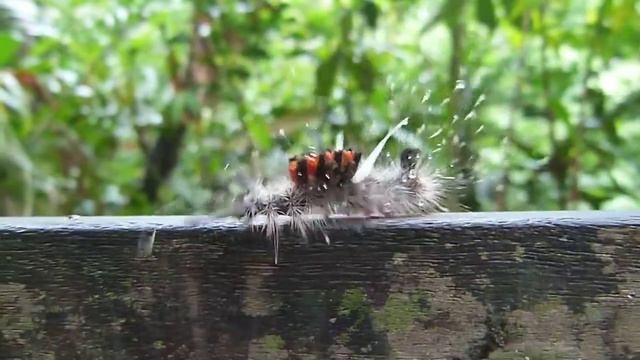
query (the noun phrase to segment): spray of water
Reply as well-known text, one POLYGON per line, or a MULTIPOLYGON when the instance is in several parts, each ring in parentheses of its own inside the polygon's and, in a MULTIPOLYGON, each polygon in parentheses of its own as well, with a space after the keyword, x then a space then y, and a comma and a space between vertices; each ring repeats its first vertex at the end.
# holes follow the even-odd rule
POLYGON ((382 151, 386 143, 398 130, 404 126, 408 125, 409 118, 405 118, 388 132, 386 136, 380 141, 367 158, 361 163, 352 180, 353 183, 357 183, 361 181, 370 174, 374 167, 376 161, 378 157, 382 151))

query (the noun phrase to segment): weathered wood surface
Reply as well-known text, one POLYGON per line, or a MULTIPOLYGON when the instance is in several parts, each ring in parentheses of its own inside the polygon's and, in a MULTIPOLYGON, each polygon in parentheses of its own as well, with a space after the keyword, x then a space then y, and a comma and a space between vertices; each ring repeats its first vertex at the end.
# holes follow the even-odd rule
POLYGON ((285 234, 281 242, 279 266, 273 266, 271 245, 233 219, 190 217, 0 218, 0 358, 156 358, 189 359, 223 358, 308 359, 340 358, 497 359, 617 359, 640 358, 640 243, 640 212, 559 212, 443 214, 417 219, 376 220, 365 223, 343 220, 332 225, 330 246, 320 237, 307 243, 285 234), (140 257, 141 238, 156 230, 152 256, 140 257))

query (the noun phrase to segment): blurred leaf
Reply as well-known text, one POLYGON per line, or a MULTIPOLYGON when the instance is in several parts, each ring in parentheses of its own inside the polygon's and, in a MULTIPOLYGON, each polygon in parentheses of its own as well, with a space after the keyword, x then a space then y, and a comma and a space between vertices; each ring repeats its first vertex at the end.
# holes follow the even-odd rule
POLYGON ((368 94, 373 91, 376 75, 376 71, 375 66, 371 60, 369 54, 365 53, 361 57, 358 62, 354 61, 350 62, 350 67, 351 71, 357 82, 360 90, 368 94))
POLYGON ((476 0, 476 14, 479 21, 485 25, 491 30, 495 29, 496 23, 496 18, 494 5, 492 0, 476 0))
POLYGON ((462 10, 467 0, 446 0, 436 13, 426 25, 422 27, 422 32, 426 32, 430 30, 435 25, 442 21, 446 21, 450 25, 454 23, 457 18, 462 16, 463 14, 462 10))
POLYGON ((365 0, 362 6, 361 11, 365 19, 367 24, 371 29, 376 27, 379 14, 379 9, 375 2, 371 0, 365 0))
POLYGON ((336 78, 339 65, 342 57, 340 49, 338 49, 327 59, 318 66, 316 73, 316 84, 315 95, 322 97, 327 97, 331 94, 336 78))
POLYGON ((621 116, 626 113, 640 110, 640 90, 638 90, 630 93, 621 101, 610 111, 604 116, 604 123, 609 122, 621 116))
POLYGON ((562 99, 555 98, 551 99, 550 103, 551 111, 553 111, 555 117, 564 121, 564 122, 568 122, 570 115, 564 104, 561 100, 562 99))
POLYGON ((0 4, 0 31, 4 32, 5 31, 11 30, 15 25, 15 20, 10 9, 4 4, 0 4))
POLYGON ((9 108, 19 113, 24 117, 28 116, 28 111, 26 95, 16 78, 12 74, 0 72, 0 104, 3 104, 9 108))
POLYGON ((270 149, 272 141, 271 140, 269 128, 266 123, 262 118, 255 117, 251 117, 251 119, 245 122, 249 134, 252 141, 256 146, 259 150, 264 151, 270 149))
POLYGON ((524 4, 525 0, 502 0, 502 4, 506 13, 507 17, 516 28, 520 28, 522 23, 522 17, 524 4))
POLYGON ((637 210, 640 206, 640 201, 631 197, 627 195, 617 195, 609 200, 605 201, 602 205, 600 209, 603 210, 637 210))
POLYGON ((0 67, 4 66, 9 63, 9 62, 15 55, 20 47, 20 44, 9 32, 3 31, 0 34, 0 67))
POLYGON ((353 19, 352 12, 348 10, 344 10, 342 14, 340 20, 340 26, 342 41, 345 44, 349 42, 349 37, 351 33, 353 26, 353 19))
POLYGON ((269 54, 267 50, 262 46, 258 44, 254 44, 254 45, 249 46, 245 49, 244 54, 245 55, 252 58, 257 59, 267 59, 269 58, 269 54))

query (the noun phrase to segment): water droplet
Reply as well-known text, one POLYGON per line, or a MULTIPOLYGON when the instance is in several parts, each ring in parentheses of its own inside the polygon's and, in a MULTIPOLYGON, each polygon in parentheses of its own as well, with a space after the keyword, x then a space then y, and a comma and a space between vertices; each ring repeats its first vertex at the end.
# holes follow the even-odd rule
POLYGON ((323 189, 326 190, 328 189, 328 187, 326 183, 323 183, 322 186, 323 189))
POLYGON ((463 120, 466 121, 467 121, 475 117, 476 116, 476 112, 473 110, 471 111, 465 116, 463 120))
POLYGON ((389 202, 385 202, 387 203, 384 203, 383 207, 383 211, 386 213, 390 213, 391 211, 391 203, 389 202))
POLYGON ((466 87, 465 81, 463 80, 456 80, 456 82, 455 86, 454 91, 457 90, 464 90, 466 87))
POLYGON ((449 103, 451 99, 450 98, 446 98, 441 102, 440 106, 443 106, 449 103))
POLYGON ((450 123, 454 124, 459 120, 459 116, 456 114, 455 114, 452 119, 452 122, 450 123))
POLYGON ((438 136, 442 133, 443 129, 441 128, 439 129, 433 134, 428 138, 431 139, 432 139, 438 136))
POLYGON ((478 134, 484 129, 484 125, 481 125, 475 132, 474 134, 478 134))
POLYGON ((286 137, 285 130, 281 128, 278 132, 281 137, 286 137))
POLYGON ((428 90, 424 95, 421 101, 421 103, 423 103, 427 102, 430 98, 432 93, 431 90, 428 90))
POLYGON ((229 169, 228 168, 230 167, 230 164, 228 163, 226 163, 224 169, 225 171, 229 169))
POLYGON ((417 173, 415 169, 411 169, 413 170, 410 170, 408 175, 409 179, 415 179, 417 177, 417 173))
POLYGON ((474 108, 479 106, 482 102, 484 102, 486 98, 484 94, 481 94, 478 98, 473 107, 474 107, 474 108))
POLYGON ((418 135, 422 134, 425 130, 427 125, 423 124, 416 130, 417 135, 418 135))

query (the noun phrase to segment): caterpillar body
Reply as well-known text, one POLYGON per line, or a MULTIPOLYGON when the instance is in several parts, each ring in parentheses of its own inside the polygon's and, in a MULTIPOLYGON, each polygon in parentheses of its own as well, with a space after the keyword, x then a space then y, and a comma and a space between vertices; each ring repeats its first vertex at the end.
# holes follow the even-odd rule
POLYGON ((312 232, 320 231, 329 244, 329 238, 324 230, 328 218, 332 215, 358 215, 366 217, 394 217, 423 215, 446 210, 441 204, 445 193, 444 177, 440 176, 422 161, 422 152, 415 148, 406 148, 401 152, 399 162, 376 167, 375 163, 388 139, 401 127, 407 124, 406 119, 387 133, 365 160, 361 153, 350 149, 327 149, 321 152, 310 152, 290 158, 288 164, 288 178, 268 184, 260 181, 245 195, 242 204, 244 218, 253 229, 261 229, 274 244, 274 262, 278 264, 279 230, 286 221, 294 231, 306 240, 312 232), (256 220, 263 219, 261 224, 256 220))

